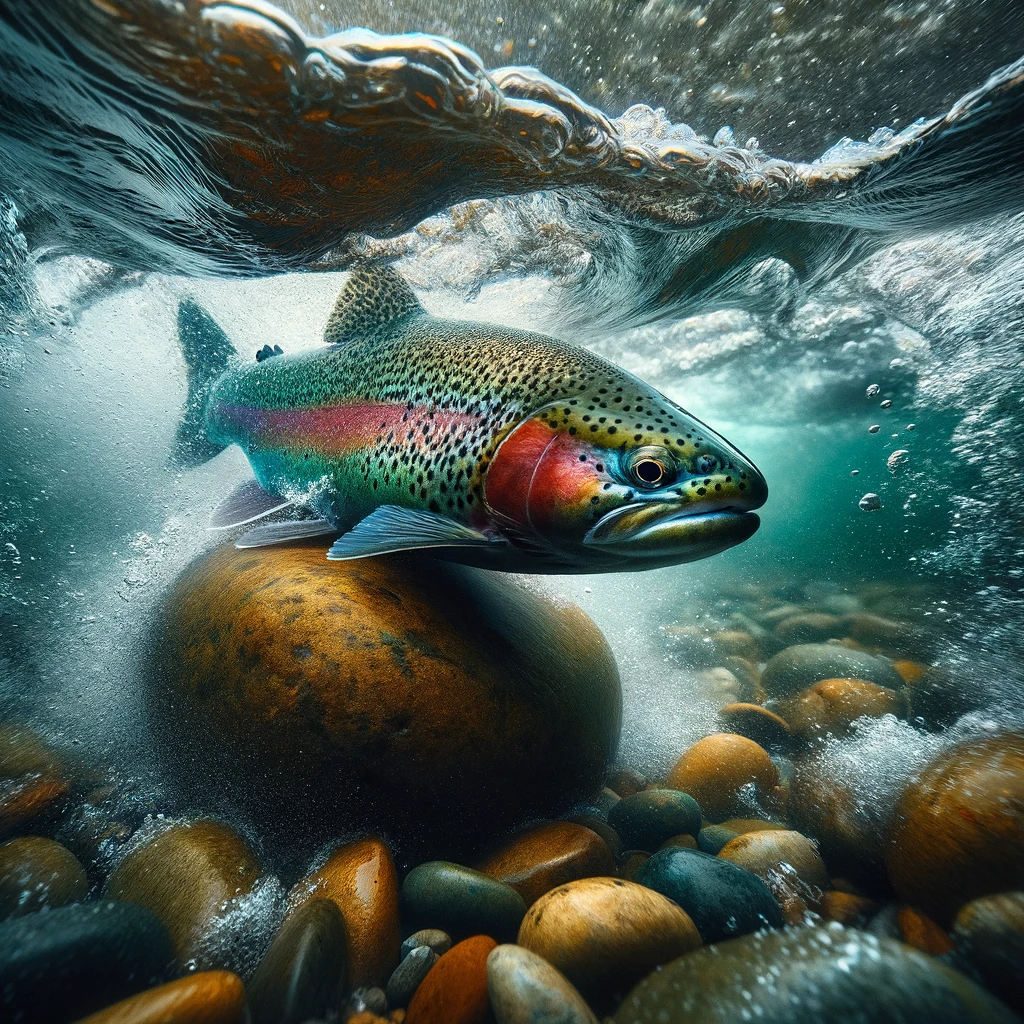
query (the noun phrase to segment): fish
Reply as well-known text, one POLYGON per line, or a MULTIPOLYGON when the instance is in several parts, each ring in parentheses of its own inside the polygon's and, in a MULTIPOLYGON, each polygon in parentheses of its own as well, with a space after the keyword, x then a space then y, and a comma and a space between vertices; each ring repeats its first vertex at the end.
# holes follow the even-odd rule
POLYGON ((182 300, 178 310, 179 337, 188 368, 189 392, 177 437, 177 459, 184 465, 198 464, 234 443, 244 451, 255 475, 226 500, 215 515, 215 528, 252 527, 235 542, 247 548, 333 534, 326 558, 344 560, 414 550, 497 571, 524 573, 600 573, 664 567, 713 555, 752 537, 760 523, 754 511, 767 501, 765 477, 738 449, 652 386, 579 345, 534 332, 431 316, 401 274, 388 264, 359 263, 346 282, 325 327, 322 348, 290 354, 266 345, 252 362, 240 365, 224 332, 193 299, 182 300), (289 510, 299 518, 251 525, 289 510))

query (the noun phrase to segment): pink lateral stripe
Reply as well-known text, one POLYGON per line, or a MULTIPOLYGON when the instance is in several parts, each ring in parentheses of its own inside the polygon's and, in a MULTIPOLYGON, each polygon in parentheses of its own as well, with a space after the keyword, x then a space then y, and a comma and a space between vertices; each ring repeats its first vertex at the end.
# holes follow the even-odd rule
POLYGON ((241 405, 219 404, 215 415, 243 430, 254 440, 267 447, 311 448, 328 455, 339 455, 370 446, 392 434, 397 442, 409 444, 424 450, 429 449, 436 434, 462 433, 479 425, 479 416, 423 405, 408 408, 408 404, 370 403, 291 409, 264 409, 241 405))

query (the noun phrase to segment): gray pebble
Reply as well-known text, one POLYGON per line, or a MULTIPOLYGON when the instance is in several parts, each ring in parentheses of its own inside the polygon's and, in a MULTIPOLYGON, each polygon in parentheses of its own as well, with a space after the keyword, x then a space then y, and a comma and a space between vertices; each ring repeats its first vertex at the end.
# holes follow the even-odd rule
POLYGON ((401 945, 401 956, 403 960, 416 948, 424 946, 428 947, 439 957, 451 948, 452 940, 447 933, 439 929, 427 928, 418 931, 409 936, 401 945))
POLYGON ((406 1007, 418 987, 439 958, 429 946, 419 946, 411 951, 394 971, 387 984, 387 995, 388 1005, 393 1008, 406 1007))
POLYGON ((367 1011, 382 1016, 387 1013, 388 1003, 387 997, 384 991, 378 987, 356 989, 352 993, 349 1001, 354 1013, 367 1011))

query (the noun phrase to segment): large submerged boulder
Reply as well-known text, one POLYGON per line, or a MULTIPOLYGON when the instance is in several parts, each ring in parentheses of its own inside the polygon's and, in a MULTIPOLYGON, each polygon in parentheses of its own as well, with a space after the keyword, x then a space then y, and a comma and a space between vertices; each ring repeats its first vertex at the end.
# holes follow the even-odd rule
POLYGON ((178 578, 166 600, 153 655, 154 724, 188 797, 209 807, 213 801, 240 810, 267 833, 279 829, 290 845, 302 836, 314 843, 352 829, 384 829, 400 845, 419 851, 479 847, 521 820, 560 813, 597 790, 618 741, 622 699, 616 665, 602 633, 580 609, 541 596, 507 576, 406 554, 344 563, 326 561, 322 543, 252 550, 223 546, 197 560, 178 578))

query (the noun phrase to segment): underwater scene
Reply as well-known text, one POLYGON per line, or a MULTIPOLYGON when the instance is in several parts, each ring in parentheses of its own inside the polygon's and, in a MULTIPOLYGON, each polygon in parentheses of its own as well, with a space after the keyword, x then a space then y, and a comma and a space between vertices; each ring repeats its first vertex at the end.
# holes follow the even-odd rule
POLYGON ((116 1024, 983 1024, 1024 1018, 1024 7, 1016 0, 517 0, 0 0, 0 1021, 116 1024))

